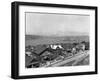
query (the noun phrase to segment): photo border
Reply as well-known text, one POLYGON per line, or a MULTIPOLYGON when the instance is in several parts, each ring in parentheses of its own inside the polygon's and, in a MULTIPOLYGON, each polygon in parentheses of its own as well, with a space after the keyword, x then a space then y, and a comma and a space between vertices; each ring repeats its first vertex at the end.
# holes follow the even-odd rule
POLYGON ((11 26, 12 24, 11 33, 11 48, 12 46, 11 50, 12 54, 11 52, 11 78, 16 79, 21 79, 32 78, 36 78, 51 77, 66 76, 81 75, 96 74, 98 73, 98 64, 97 59, 98 61, 97 57, 98 57, 97 53, 98 49, 97 47, 98 43, 97 39, 98 35, 97 32, 98 34, 97 29, 98 31, 97 24, 98 24, 97 21, 98 23, 97 19, 97 15, 98 11, 96 6, 89 6, 73 5, 55 4, 43 3, 39 3, 23 2, 12 2, 11 7, 11 26), (19 73, 19 6, 22 6, 20 5, 27 6, 36 6, 45 7, 49 7, 64 8, 69 8, 80 9, 84 9, 95 10, 95 71, 83 72, 67 73, 51 74, 36 75, 32 75, 20 76, 19 73))

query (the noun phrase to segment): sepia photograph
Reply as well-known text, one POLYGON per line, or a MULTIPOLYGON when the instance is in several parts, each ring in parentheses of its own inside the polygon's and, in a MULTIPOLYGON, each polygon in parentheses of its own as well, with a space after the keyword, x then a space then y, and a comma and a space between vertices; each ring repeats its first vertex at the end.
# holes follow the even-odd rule
POLYGON ((88 66, 89 64, 90 58, 89 60, 90 50, 90 45, 89 47, 90 41, 89 37, 90 21, 90 17, 89 15, 79 14, 70 14, 50 13, 28 12, 26 12, 25 15, 25 24, 26 28, 25 33, 25 67, 28 68, 39 68, 44 67, 42 68, 53 67, 59 67, 84 66, 88 66))

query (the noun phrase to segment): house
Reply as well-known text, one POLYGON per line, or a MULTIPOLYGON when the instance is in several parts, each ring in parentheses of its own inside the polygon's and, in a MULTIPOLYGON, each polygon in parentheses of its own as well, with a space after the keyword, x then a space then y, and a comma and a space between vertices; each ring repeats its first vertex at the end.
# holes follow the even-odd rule
POLYGON ((32 57, 32 53, 30 51, 26 51, 25 53, 27 56, 32 57))
POLYGON ((77 44, 79 45, 75 45, 77 46, 75 47, 77 51, 84 51, 85 49, 85 44, 81 43, 77 44))
POLYGON ((50 47, 51 49, 55 49, 56 51, 57 48, 62 49, 64 48, 62 46, 58 44, 59 45, 55 44, 51 44, 50 47))
POLYGON ((34 47, 34 52, 39 55, 45 50, 47 49, 47 47, 43 45, 38 45, 34 47))

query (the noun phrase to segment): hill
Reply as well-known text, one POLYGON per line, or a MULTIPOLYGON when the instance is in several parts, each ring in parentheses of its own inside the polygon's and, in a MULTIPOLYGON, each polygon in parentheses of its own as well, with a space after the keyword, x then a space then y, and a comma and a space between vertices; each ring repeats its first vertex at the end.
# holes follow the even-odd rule
POLYGON ((31 35, 25 35, 25 46, 32 45, 46 44, 50 44, 59 43, 71 43, 76 42, 87 41, 85 42, 89 41, 89 36, 45 36, 31 35))

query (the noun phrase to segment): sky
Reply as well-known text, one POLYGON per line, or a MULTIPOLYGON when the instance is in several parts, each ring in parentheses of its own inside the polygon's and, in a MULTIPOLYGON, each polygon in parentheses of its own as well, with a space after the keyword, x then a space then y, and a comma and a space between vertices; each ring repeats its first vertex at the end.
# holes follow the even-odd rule
POLYGON ((39 13, 26 13, 26 34, 31 35, 36 35, 51 36, 62 36, 77 35, 88 35, 89 33, 90 23, 90 19, 89 15, 78 15, 72 14, 74 15, 70 14, 72 15, 68 14, 63 14, 65 15, 61 14, 55 14, 39 13))

